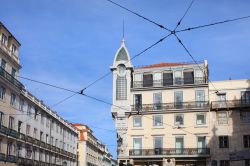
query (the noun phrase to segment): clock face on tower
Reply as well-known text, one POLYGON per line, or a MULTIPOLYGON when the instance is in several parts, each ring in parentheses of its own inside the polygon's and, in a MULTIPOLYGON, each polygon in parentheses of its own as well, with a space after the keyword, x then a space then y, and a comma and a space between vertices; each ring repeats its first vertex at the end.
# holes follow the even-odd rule
POLYGON ((119 65, 118 65, 117 69, 119 77, 120 76, 125 76, 126 73, 126 69, 125 65, 121 64, 119 65))

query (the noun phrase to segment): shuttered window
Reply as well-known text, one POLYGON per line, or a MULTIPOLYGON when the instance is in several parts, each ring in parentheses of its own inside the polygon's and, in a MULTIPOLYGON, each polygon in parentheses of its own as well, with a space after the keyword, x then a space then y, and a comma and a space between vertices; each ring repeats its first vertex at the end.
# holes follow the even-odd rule
POLYGON ((118 75, 116 82, 116 100, 126 100, 127 98, 127 82, 126 77, 119 77, 118 75))

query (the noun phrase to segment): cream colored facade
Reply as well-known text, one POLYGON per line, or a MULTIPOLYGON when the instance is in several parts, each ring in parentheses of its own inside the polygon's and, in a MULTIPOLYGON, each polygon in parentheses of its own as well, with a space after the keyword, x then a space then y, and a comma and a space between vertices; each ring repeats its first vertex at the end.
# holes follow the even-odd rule
POLYGON ((228 163, 234 166, 250 166, 250 80, 227 80, 225 81, 215 81, 209 84, 210 93, 211 109, 211 138, 210 143, 211 155, 211 159, 214 165, 219 164, 228 163))
POLYGON ((73 124, 78 130, 79 135, 78 144, 78 166, 111 166, 112 156, 109 152, 106 146, 99 141, 93 134, 93 132, 87 125, 81 124, 73 124))
POLYGON ((250 121, 249 103, 241 104, 242 94, 245 94, 245 101, 250 103, 250 98, 249 89, 250 85, 249 80, 234 80, 208 83, 208 64, 206 60, 198 64, 190 63, 161 63, 137 68, 133 66, 130 60, 130 56, 123 40, 121 45, 116 54, 111 69, 113 73, 113 105, 111 111, 117 128, 118 158, 118 164, 148 165, 169 166, 204 166, 208 165, 217 166, 242 165, 249 165, 249 160, 236 161, 243 155, 246 159, 250 153, 249 148, 241 146, 245 143, 250 146, 250 126, 247 122, 241 123, 242 115, 246 116, 245 121, 250 121), (219 148, 219 142, 227 141, 225 136, 229 136, 229 148, 219 148), (228 117, 227 124, 217 124, 218 114, 220 118, 228 117), (226 98, 232 106, 224 103, 217 102, 226 92, 226 98), (237 105, 232 105, 236 101, 237 105), (219 113, 224 111, 226 114, 219 113))
POLYGON ((164 63, 148 66, 138 68, 134 68, 129 60, 130 56, 125 46, 125 42, 123 41, 116 54, 112 68, 113 74, 113 99, 112 114, 116 123, 118 135, 118 163, 141 165, 208 165, 210 158, 209 148, 207 146, 209 139, 209 117, 208 88, 207 77, 208 69, 206 60, 198 65, 190 63, 164 63))
POLYGON ((40 100, 26 90, 22 83, 18 80, 19 70, 21 68, 18 53, 18 49, 20 44, 2 23, 0 23, 0 37, 1 41, 0 50, 0 59, 1 63, 0 72, 0 125, 0 165, 20 165, 24 166, 33 165, 54 165, 76 166, 77 142, 78 134, 76 129, 69 123, 60 117, 40 100))

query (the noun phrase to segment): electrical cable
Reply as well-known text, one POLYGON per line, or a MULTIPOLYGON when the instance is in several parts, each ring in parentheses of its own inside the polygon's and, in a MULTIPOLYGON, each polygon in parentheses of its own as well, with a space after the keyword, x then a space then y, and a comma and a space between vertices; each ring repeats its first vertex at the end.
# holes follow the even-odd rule
POLYGON ((221 24, 235 21, 245 19, 250 18, 250 16, 245 16, 243 17, 242 17, 231 19, 226 20, 212 23, 198 26, 187 28, 180 30, 176 31, 176 33, 182 32, 189 31, 197 29, 211 26, 221 24))
POLYGON ((125 10, 141 18, 142 18, 147 21, 154 24, 155 25, 170 32, 172 31, 168 28, 162 25, 157 23, 154 21, 150 20, 150 19, 143 16, 125 7, 111 0, 105 0, 125 10))

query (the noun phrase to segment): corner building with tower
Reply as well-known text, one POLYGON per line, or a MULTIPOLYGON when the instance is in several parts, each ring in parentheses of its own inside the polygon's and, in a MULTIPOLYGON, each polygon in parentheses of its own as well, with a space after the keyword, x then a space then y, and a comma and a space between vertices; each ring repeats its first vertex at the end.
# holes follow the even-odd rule
MULTIPOLYGON (((232 128, 232 123, 221 125, 217 125, 218 120, 229 118, 228 110, 226 105, 219 111, 223 110, 223 115, 213 108, 209 99, 209 87, 214 90, 210 91, 214 94, 213 103, 227 102, 220 100, 221 94, 226 93, 213 89, 208 80, 208 64, 206 60, 198 63, 161 63, 135 68, 130 61, 130 56, 123 39, 121 45, 116 54, 111 68, 113 75, 113 105, 111 109, 112 114, 117 130, 117 139, 118 165, 154 166, 205 166, 209 165, 216 166, 243 165, 248 166, 250 160, 246 158, 239 162, 235 162, 231 161, 232 154, 250 153, 250 151, 243 146, 242 142, 250 146, 250 127, 249 123, 244 125, 244 132, 239 141, 237 152, 235 148, 221 149, 221 144, 228 143, 222 140, 226 134, 230 134, 229 130, 232 128), (217 132, 211 132, 216 128, 217 132)), ((240 88, 236 89, 238 99, 240 102, 240 93, 248 95, 249 87, 246 87, 246 83, 242 83, 240 88)), ((250 117, 249 105, 244 104, 244 109, 245 120, 250 117)), ((219 88, 223 90, 223 85, 227 83, 222 81, 219 88)), ((249 96, 246 100, 250 103, 249 96)), ((235 135, 233 140, 237 142, 235 135)))
POLYGON ((206 165, 210 156, 209 149, 206 144, 209 138, 208 115, 209 110, 207 73, 208 69, 206 60, 198 65, 190 63, 162 63, 138 68, 134 68, 130 60, 130 57, 123 40, 121 45, 116 54, 112 68, 113 74, 113 99, 112 114, 114 118, 117 130, 118 156, 119 163, 138 165, 180 165, 187 164, 206 165))

